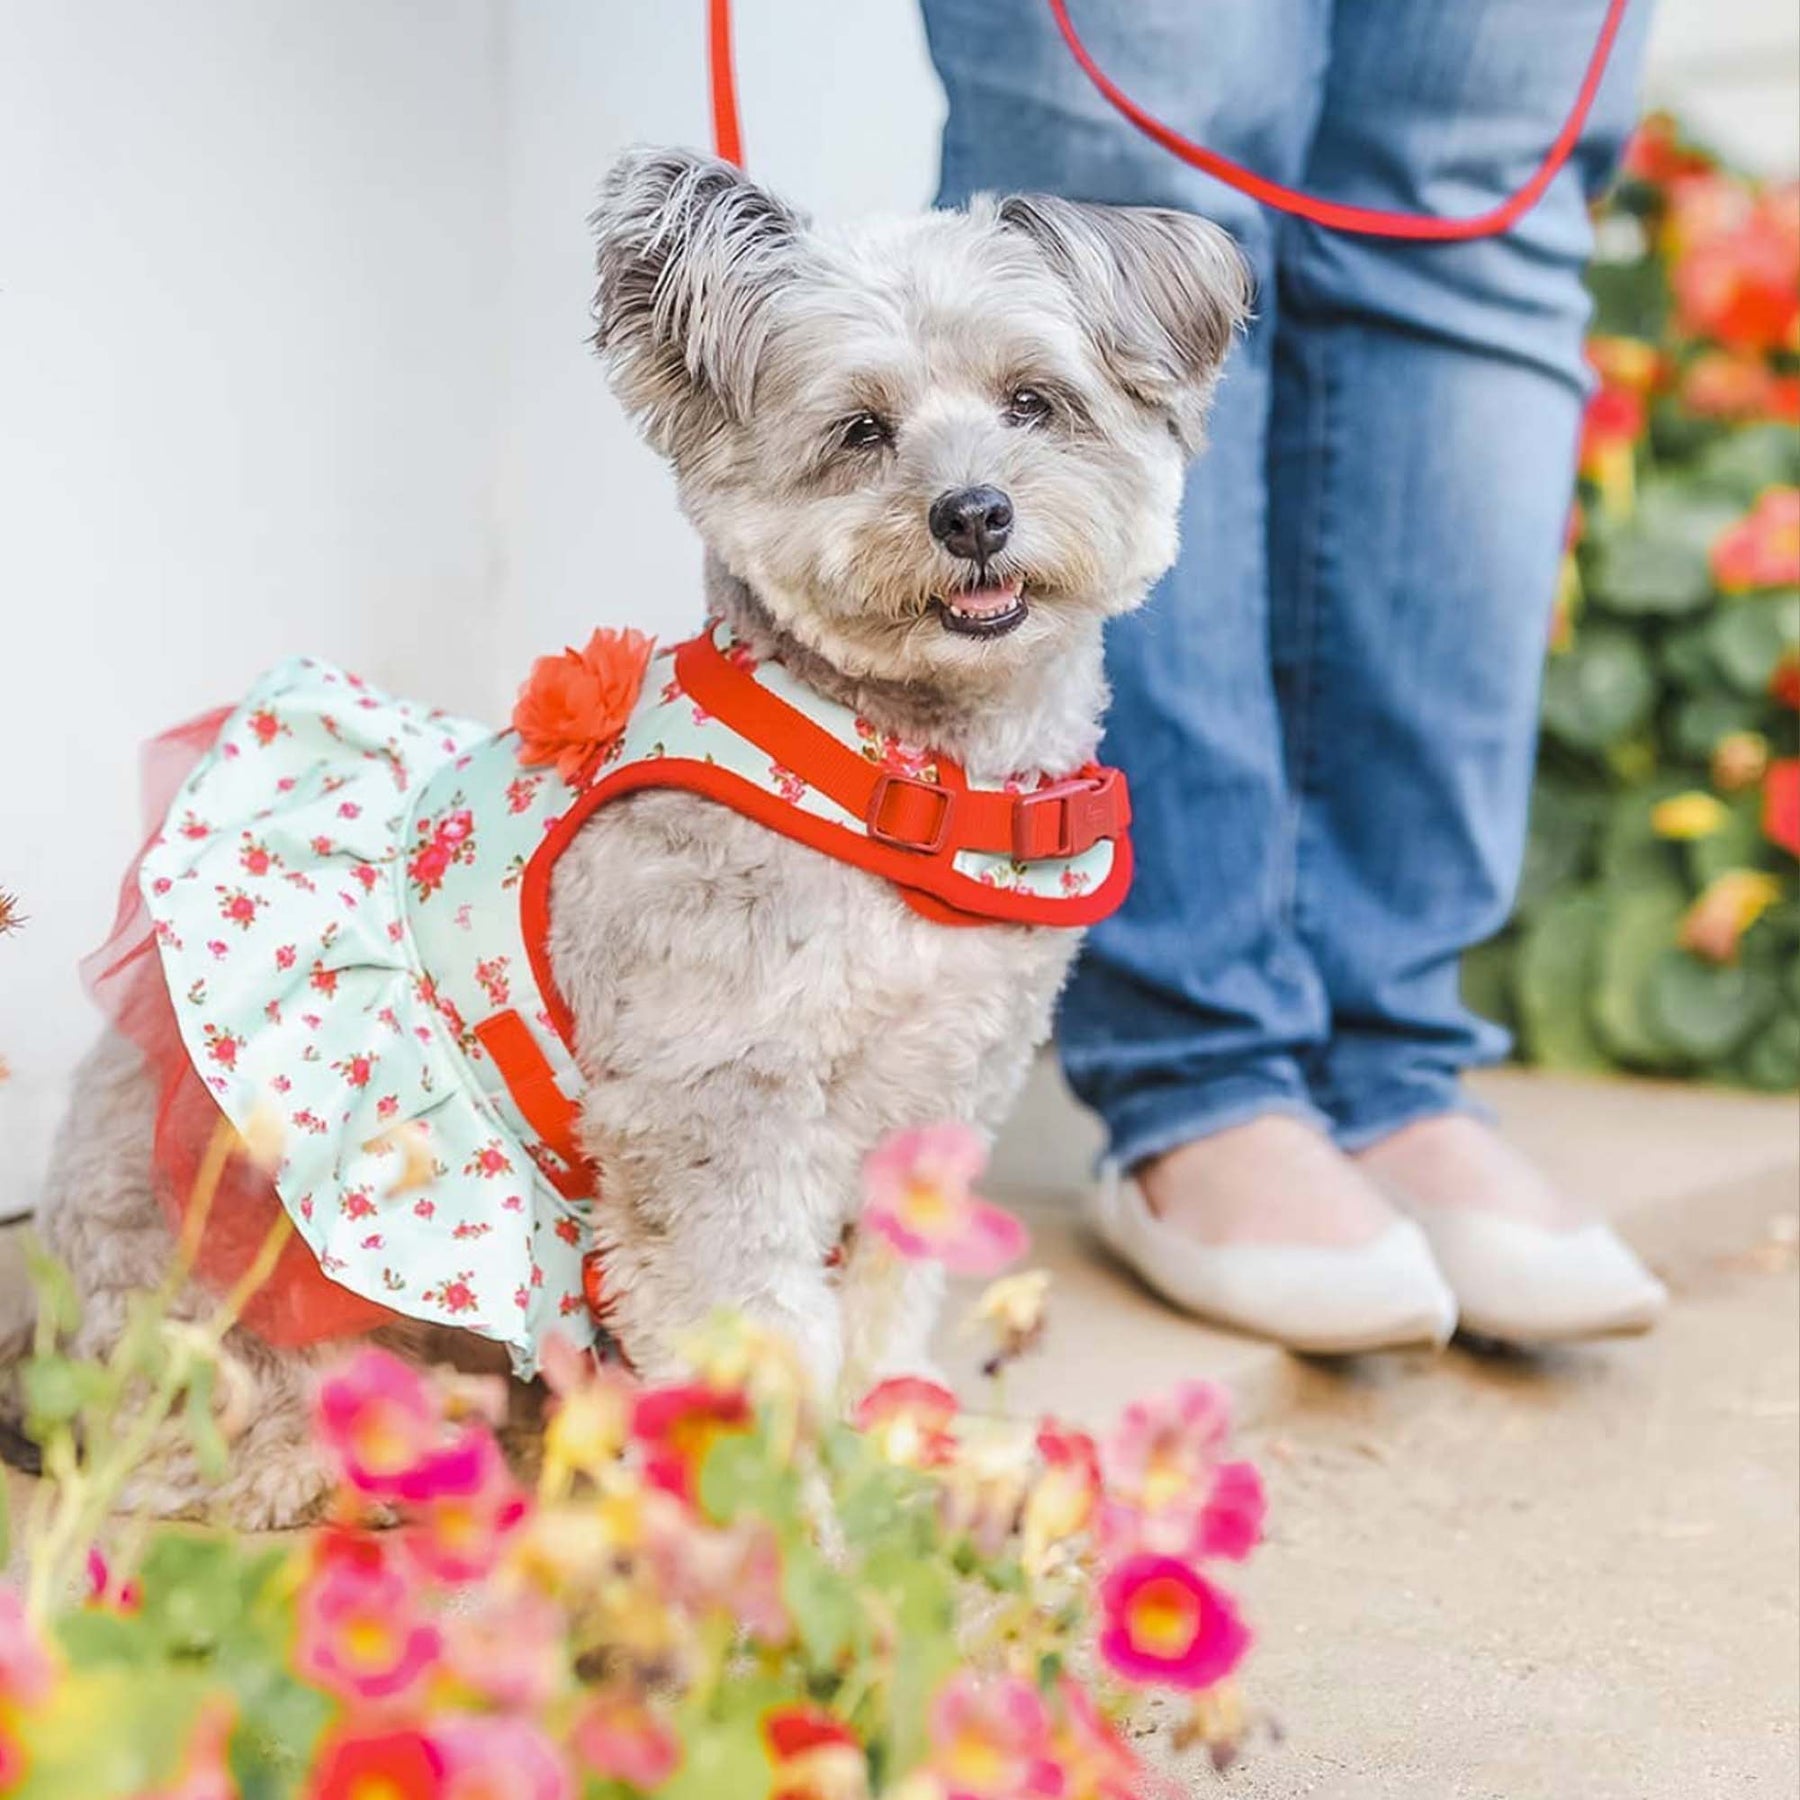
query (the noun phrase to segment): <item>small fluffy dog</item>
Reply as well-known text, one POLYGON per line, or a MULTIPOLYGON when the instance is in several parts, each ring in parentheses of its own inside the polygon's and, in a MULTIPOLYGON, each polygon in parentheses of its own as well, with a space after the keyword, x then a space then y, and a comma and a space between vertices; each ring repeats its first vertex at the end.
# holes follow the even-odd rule
MULTIPOLYGON (((1199 445, 1210 390, 1249 301, 1245 268, 1225 235, 1195 216, 1035 198, 979 199, 967 209, 827 233, 725 164, 679 151, 631 153, 607 178, 598 212, 597 348, 618 395, 677 473, 682 504, 708 549, 705 604, 745 645, 883 732, 957 761, 973 782, 1068 775, 1093 758, 1103 709, 1102 623, 1138 605, 1173 558, 1184 463, 1199 445)), ((642 1371, 663 1374, 679 1337, 717 1307, 735 1307, 788 1335, 827 1390, 845 1360, 887 1372, 925 1365, 939 1282, 914 1268, 899 1299, 868 1308, 869 1258, 853 1245, 840 1279, 825 1268, 857 1205, 861 1159, 891 1129, 949 1119, 995 1129, 1047 1029, 1080 933, 1030 924, 949 927, 902 903, 891 884, 691 792, 645 791, 608 805, 584 824, 555 867, 548 944, 587 1085, 579 1141, 605 1174, 593 1220, 614 1330, 642 1371), (862 1342, 879 1309, 885 1342, 862 1342)), ((101 1351, 120 1331, 130 1295, 162 1277, 172 1248, 150 1161, 154 1087, 134 1045, 109 1034, 81 1068, 39 1225, 82 1291, 81 1350, 101 1351)), ((176 1447, 145 1478, 138 1501, 174 1513, 210 1501, 246 1527, 297 1523, 316 1507, 325 1485, 306 1433, 310 1351, 280 1351, 240 1328, 231 1346, 259 1386, 226 1481, 212 1493, 176 1447)), ((465 1334, 398 1327, 387 1335, 422 1356, 465 1334)))

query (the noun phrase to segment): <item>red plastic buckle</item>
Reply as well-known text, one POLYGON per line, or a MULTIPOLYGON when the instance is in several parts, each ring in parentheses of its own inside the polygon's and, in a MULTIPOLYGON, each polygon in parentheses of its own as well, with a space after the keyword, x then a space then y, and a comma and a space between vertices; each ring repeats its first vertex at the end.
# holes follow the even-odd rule
POLYGON ((1093 775, 1075 777, 1016 797, 1013 826, 1014 856, 1021 861, 1080 855, 1103 838, 1115 837, 1124 826, 1120 805, 1121 783, 1118 771, 1109 767, 1093 775), (1054 840, 1047 844, 1040 841, 1037 827, 1043 808, 1056 807, 1054 840))
POLYGON ((896 847, 926 854, 936 854, 948 842, 954 809, 954 795, 943 786, 912 776, 884 771, 878 778, 867 808, 866 820, 870 838, 896 847), (929 797, 937 807, 932 829, 925 836, 886 821, 888 802, 898 792, 903 795, 916 792, 929 797))

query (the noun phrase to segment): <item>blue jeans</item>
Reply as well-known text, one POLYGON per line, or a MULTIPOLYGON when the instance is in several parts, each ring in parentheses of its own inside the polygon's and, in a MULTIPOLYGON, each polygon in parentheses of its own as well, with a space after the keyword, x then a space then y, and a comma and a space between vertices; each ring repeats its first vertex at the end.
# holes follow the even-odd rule
MULTIPOLYGON (((1582 144, 1541 203, 1506 237, 1438 247, 1338 235, 1263 209, 1178 161, 1115 115, 1076 68, 1042 0, 922 0, 931 49, 948 95, 940 200, 955 205, 977 190, 1051 190, 1080 200, 1177 206, 1209 215, 1236 235, 1259 288, 1256 325, 1228 362, 1206 451, 1186 486, 1180 560, 1143 611, 1113 628, 1107 657, 1115 693, 1106 752, 1131 778, 1140 871, 1127 906, 1093 934, 1063 1006, 1059 1036, 1070 1082, 1109 1125, 1113 1156, 1128 1165, 1270 1109, 1311 1117, 1351 1149, 1459 1102, 1459 1072, 1504 1051, 1505 1037, 1460 1002, 1458 957, 1506 920, 1522 858, 1547 620, 1567 515, 1582 394, 1588 201, 1605 181, 1633 118, 1648 0, 1632 5, 1582 144)), ((1350 203, 1463 215, 1494 204, 1527 178, 1563 122, 1598 31, 1604 0, 1071 0, 1071 12, 1098 61, 1129 94, 1181 131, 1273 178, 1350 203)))

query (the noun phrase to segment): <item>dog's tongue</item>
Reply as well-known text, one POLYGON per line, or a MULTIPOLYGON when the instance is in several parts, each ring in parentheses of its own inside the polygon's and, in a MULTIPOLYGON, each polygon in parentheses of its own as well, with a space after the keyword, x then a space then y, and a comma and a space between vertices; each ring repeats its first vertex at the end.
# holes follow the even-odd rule
POLYGON ((1019 586, 1015 583, 991 586, 959 593, 950 597, 948 602, 952 610, 965 616, 980 618, 992 617, 1007 611, 1019 600, 1019 586))

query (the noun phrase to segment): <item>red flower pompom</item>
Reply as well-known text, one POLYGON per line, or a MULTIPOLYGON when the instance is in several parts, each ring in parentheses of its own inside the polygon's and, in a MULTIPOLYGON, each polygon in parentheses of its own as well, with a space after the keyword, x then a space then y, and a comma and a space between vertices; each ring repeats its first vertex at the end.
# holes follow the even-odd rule
POLYGON ((582 768, 622 733, 637 700, 655 641, 637 630, 596 629, 583 649, 568 648, 559 655, 538 658, 519 694, 511 722, 520 739, 518 758, 523 765, 553 764, 564 780, 574 780, 582 768))

